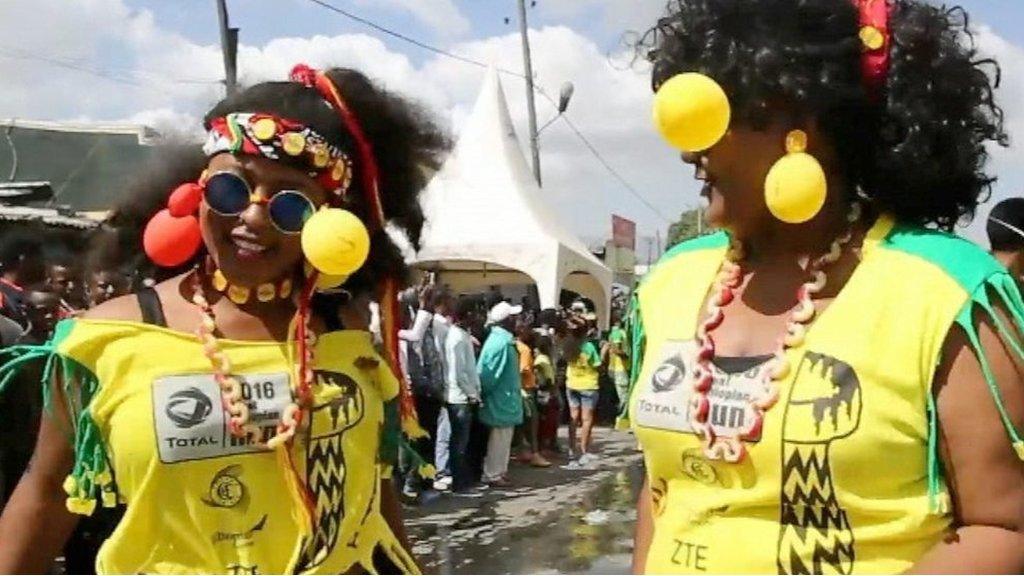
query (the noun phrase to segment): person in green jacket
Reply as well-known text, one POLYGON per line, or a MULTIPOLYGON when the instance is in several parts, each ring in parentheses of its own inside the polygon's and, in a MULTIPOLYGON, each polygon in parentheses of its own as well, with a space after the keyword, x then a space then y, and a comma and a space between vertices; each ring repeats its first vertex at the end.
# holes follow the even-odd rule
POLYGON ((491 428, 483 470, 483 481, 492 486, 504 487, 509 485, 507 474, 513 431, 523 420, 523 411, 518 357, 513 330, 516 316, 522 312, 522 307, 499 301, 488 313, 488 322, 492 328, 481 350, 477 365, 480 376, 482 400, 479 415, 480 420, 491 428))

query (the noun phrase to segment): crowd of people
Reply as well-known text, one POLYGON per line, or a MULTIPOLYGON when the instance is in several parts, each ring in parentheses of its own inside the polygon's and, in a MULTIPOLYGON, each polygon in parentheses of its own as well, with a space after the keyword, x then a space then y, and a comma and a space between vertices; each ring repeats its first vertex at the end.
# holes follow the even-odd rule
POLYGON ((424 489, 472 495, 488 487, 507 487, 514 481, 509 476, 509 462, 513 459, 534 467, 550 467, 553 460, 566 460, 565 469, 593 467, 599 458, 591 446, 601 380, 606 373, 615 385, 607 387, 615 397, 616 408, 627 397, 628 379, 624 333, 614 312, 611 331, 600 332, 593 304, 581 299, 564 308, 539 310, 511 304, 494 291, 484 295, 455 295, 441 285, 425 284, 403 293, 406 325, 399 333, 402 364, 415 400, 420 425, 431 434, 417 443, 417 452, 435 464, 436 476, 431 481, 422 477, 414 466, 403 466, 403 494, 408 501, 417 501, 424 489), (569 424, 568 444, 560 445, 557 432, 563 420, 569 424))

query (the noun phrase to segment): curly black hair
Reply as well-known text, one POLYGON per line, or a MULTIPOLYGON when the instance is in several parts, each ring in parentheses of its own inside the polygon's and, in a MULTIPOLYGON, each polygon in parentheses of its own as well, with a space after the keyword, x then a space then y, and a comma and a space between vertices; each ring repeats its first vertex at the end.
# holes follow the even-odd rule
POLYGON ((173 269, 159 268, 149 260, 141 249, 143 233, 146 225, 153 215, 165 208, 170 192, 181 183, 195 180, 207 165, 207 160, 198 145, 166 144, 157 152, 151 155, 151 160, 139 169, 121 194, 121 199, 105 220, 102 227, 91 236, 86 261, 87 271, 116 270, 127 272, 134 289, 142 288, 142 282, 147 279, 161 281, 186 271, 194 265, 190 262, 173 269))
POLYGON ((961 8, 938 7, 921 0, 887 0, 891 8, 891 65, 881 94, 871 94, 862 79, 858 12, 852 0, 670 0, 664 16, 634 44, 639 56, 653 62, 653 88, 680 72, 698 71, 717 80, 729 94, 735 120, 760 129, 779 115, 814 119, 835 148, 841 173, 851 186, 850 195, 858 189, 875 210, 890 213, 906 222, 949 230, 973 217, 978 203, 988 199, 994 179, 985 172, 988 141, 1007 146, 1002 109, 995 103, 994 92, 999 83, 999 66, 992 60, 978 57, 967 13, 961 8))
MULTIPOLYGON (((427 111, 412 101, 388 91, 358 71, 335 67, 326 72, 358 119, 372 147, 379 170, 379 190, 386 220, 403 232, 417 249, 424 220, 418 199, 431 174, 439 168, 450 146, 450 139, 431 119, 427 111)), ((354 161, 352 181, 344 207, 366 221, 370 219, 369 209, 361 189, 361 166, 351 137, 337 113, 316 90, 295 82, 268 82, 255 85, 221 101, 205 115, 204 124, 208 127, 213 119, 235 112, 266 113, 296 121, 310 127, 335 145, 347 150, 354 161)), ((138 253, 143 228, 150 217, 165 206, 168 194, 178 184, 196 179, 207 162, 196 146, 168 151, 137 181, 108 221, 108 225, 118 231, 121 241, 114 244, 125 248, 125 254, 138 253)), ((406 280, 408 270, 400 250, 384 229, 372 233, 370 258, 365 265, 346 282, 345 289, 354 294, 373 292, 385 276, 406 280)), ((189 268, 190 263, 178 270, 161 272, 165 275, 189 268)), ((108 239, 106 251, 112 245, 108 239)))

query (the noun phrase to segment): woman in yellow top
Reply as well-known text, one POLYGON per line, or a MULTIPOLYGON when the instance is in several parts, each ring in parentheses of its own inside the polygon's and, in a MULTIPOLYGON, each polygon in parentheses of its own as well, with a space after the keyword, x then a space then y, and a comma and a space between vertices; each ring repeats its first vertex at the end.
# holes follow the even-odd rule
POLYGON ((276 573, 415 572, 389 478, 398 443, 399 412, 407 434, 419 434, 397 371, 396 289, 405 272, 402 258, 383 228, 391 220, 416 240, 423 220, 416 198, 425 181, 424 166, 436 167, 445 140, 415 106, 381 89, 355 70, 337 69, 321 72, 299 65, 289 81, 258 84, 218 104, 206 117, 205 165, 194 166, 146 226, 141 243, 155 264, 186 269, 150 290, 104 303, 79 320, 61 322, 50 346, 23 350, 7 371, 34 358, 47 358, 47 407, 34 460, 0 520, 0 572, 45 573, 81 515, 123 503, 124 515, 96 558, 98 573, 276 573), (366 306, 337 306, 347 293, 352 303, 380 298, 384 352, 379 355, 370 339, 366 306))
POLYGON ((634 376, 628 415, 645 455, 648 479, 639 502, 634 569, 639 572, 709 573, 1017 573, 1024 570, 1024 448, 1019 431, 1024 421, 1024 300, 1008 273, 978 247, 946 232, 968 217, 990 190, 985 145, 1005 142, 1001 111, 992 100, 997 67, 976 54, 964 12, 916 0, 678 0, 640 44, 640 53, 652 59, 656 124, 703 181, 707 220, 722 232, 685 242, 671 250, 639 286, 631 315, 634 376))
POLYGON ((566 375, 566 392, 570 415, 569 426, 578 430, 578 435, 571 430, 569 436, 571 442, 578 437, 578 446, 572 446, 573 451, 578 449, 578 457, 567 466, 571 468, 585 467, 598 458, 590 452, 593 426, 599 395, 599 369, 602 364, 602 359, 597 347, 589 338, 592 320, 588 317, 585 323, 573 329, 571 340, 566 347, 567 370, 566 375))

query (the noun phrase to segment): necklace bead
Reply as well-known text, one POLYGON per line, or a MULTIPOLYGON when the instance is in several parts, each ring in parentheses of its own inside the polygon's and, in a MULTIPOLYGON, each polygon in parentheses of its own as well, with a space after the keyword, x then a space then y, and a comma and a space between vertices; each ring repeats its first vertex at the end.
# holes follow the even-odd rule
POLYGON ((780 398, 780 383, 790 376, 792 368, 787 351, 805 345, 809 325, 818 315, 812 297, 822 291, 828 282, 824 268, 838 261, 846 244, 852 239, 852 227, 861 219, 860 205, 854 204, 847 219, 851 229, 833 241, 826 253, 810 261, 807 267, 811 278, 799 287, 795 304, 775 353, 769 363, 760 396, 749 401, 754 413, 754 419, 749 430, 739 436, 718 436, 708 421, 710 410, 710 394, 714 381, 712 369, 715 352, 713 333, 725 320, 724 308, 733 302, 744 275, 741 264, 744 257, 744 248, 737 242, 731 243, 715 280, 715 284, 707 306, 707 316, 697 329, 698 350, 695 355, 696 371, 691 377, 692 391, 689 405, 690 425, 701 439, 706 458, 734 463, 743 459, 747 451, 742 441, 756 441, 760 436, 763 428, 765 412, 772 408, 780 398))

